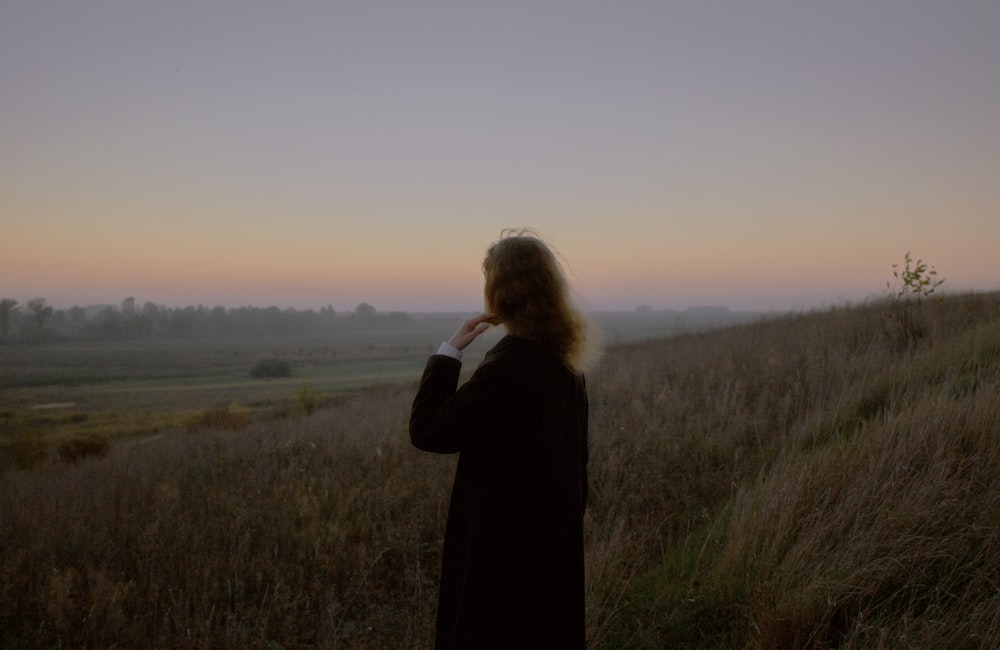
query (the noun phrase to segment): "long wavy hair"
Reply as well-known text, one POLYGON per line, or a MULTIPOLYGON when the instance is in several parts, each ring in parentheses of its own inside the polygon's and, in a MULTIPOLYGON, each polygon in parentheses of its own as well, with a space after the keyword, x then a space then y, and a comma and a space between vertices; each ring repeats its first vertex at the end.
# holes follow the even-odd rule
POLYGON ((534 341, 556 353, 567 366, 579 372, 585 371, 595 361, 599 353, 595 330, 575 305, 566 277, 555 255, 547 244, 531 230, 518 230, 506 229, 501 234, 501 238, 488 249, 483 265, 485 280, 484 290, 486 309, 497 316, 496 322, 504 324, 510 334, 534 341))

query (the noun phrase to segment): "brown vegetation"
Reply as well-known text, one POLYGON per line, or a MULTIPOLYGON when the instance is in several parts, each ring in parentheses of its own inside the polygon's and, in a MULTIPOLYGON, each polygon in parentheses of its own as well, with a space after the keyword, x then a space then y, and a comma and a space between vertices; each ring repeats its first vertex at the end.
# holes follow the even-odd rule
POLYGON ((250 426, 250 418, 246 413, 239 410, 232 405, 210 409, 191 417, 185 424, 185 431, 189 434, 208 429, 215 430, 241 431, 250 426))
POLYGON ((110 446, 106 438, 95 436, 90 436, 85 438, 75 438, 66 441, 59 445, 58 452, 60 459, 66 462, 75 463, 86 457, 93 456, 101 458, 107 456, 110 446))
MULTIPOLYGON (((588 381, 592 399, 591 498, 588 519, 588 635, 593 648, 821 648, 988 647, 1000 637, 1000 439, 1000 295, 951 296, 922 304, 923 336, 904 348, 884 333, 885 303, 831 310, 611 349, 588 381)), ((6 647, 207 647, 426 648, 431 638, 439 554, 454 458, 422 454, 408 447, 405 424, 414 387, 402 384, 352 396, 304 417, 252 422, 242 431, 215 428, 114 447, 106 459, 7 471, 0 479, 0 645, 6 647)))

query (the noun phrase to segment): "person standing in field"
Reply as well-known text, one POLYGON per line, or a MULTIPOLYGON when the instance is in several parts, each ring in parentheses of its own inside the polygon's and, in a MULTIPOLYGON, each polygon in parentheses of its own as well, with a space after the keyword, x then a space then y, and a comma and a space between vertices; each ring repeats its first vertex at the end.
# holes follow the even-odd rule
POLYGON ((588 342, 586 321, 572 303, 566 278, 551 248, 529 231, 507 231, 489 248, 483 264, 486 312, 465 321, 427 362, 411 411, 409 429, 412 445, 424 451, 459 454, 445 532, 435 639, 436 649, 580 649, 585 648, 583 520, 588 490, 588 400, 582 367, 592 347, 588 342), (462 351, 491 325, 503 325, 508 333, 489 351, 470 379, 459 387, 462 351))

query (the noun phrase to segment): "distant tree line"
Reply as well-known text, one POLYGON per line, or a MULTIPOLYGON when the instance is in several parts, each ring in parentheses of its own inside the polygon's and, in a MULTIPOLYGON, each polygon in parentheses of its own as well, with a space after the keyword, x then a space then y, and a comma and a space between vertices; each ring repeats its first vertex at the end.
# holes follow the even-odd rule
POLYGON ((22 305, 15 299, 0 299, 0 343, 32 343, 58 341, 158 339, 204 337, 243 337, 273 335, 303 335, 355 330, 396 329, 412 324, 412 317, 402 312, 379 313, 369 303, 361 303, 352 312, 338 313, 330 305, 317 310, 280 309, 272 306, 264 308, 249 306, 236 308, 196 306, 173 308, 147 302, 139 306, 133 297, 127 297, 119 306, 109 305, 87 308, 76 306, 63 310, 54 308, 43 298, 36 298, 22 305))

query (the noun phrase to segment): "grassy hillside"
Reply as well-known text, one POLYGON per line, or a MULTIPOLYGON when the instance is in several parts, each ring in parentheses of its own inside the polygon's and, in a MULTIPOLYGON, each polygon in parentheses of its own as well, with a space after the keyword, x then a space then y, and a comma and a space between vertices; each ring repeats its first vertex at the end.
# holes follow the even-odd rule
POLYGON ((598 387, 594 515, 602 531, 595 531, 592 620, 597 647, 904 648, 992 647, 1000 641, 1000 365, 1000 296, 955 296, 908 312, 910 328, 901 332, 895 309, 883 304, 813 314, 614 351, 594 383, 598 387))
MULTIPOLYGON (((979 294, 927 302, 912 312, 880 302, 610 349, 588 380, 592 401, 590 510, 587 525, 589 638, 592 648, 817 648, 988 648, 1000 638, 1000 377, 1000 294, 979 294)), ((431 638, 439 555, 454 459, 421 453, 408 446, 405 426, 415 386, 407 383, 347 397, 307 415, 255 422, 240 430, 201 430, 115 443, 105 459, 42 466, 0 475, 0 647, 242 647, 427 648, 431 638)))

